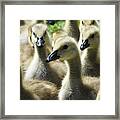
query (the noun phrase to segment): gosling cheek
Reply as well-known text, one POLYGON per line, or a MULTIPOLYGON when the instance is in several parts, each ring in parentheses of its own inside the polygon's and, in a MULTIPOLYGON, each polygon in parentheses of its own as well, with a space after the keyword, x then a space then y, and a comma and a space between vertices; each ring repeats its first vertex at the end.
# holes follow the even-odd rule
POLYGON ((64 57, 65 53, 65 51, 63 50, 59 50, 57 54, 62 57, 64 57))

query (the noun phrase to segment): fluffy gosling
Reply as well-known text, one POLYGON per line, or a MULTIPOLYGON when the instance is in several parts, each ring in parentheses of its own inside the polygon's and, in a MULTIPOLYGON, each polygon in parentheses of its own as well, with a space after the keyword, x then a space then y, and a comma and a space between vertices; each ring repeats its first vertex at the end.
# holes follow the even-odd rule
POLYGON ((75 39, 66 35, 66 36, 58 38, 54 41, 54 45, 53 50, 49 56, 47 58, 47 62, 53 61, 57 59, 64 61, 67 67, 67 73, 62 82, 62 86, 61 88, 58 96, 59 100, 95 100, 96 98, 96 92, 91 88, 83 84, 83 82, 81 76, 81 66, 80 53, 76 43, 75 39))

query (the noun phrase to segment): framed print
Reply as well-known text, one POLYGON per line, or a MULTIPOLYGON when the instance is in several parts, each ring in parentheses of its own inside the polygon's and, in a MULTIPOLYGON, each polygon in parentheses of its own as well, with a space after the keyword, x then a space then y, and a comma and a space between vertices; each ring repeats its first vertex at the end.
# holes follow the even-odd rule
POLYGON ((2 119, 119 119, 119 107, 120 109, 119 100, 119 13, 120 5, 117 0, 103 1, 83 1, 79 0, 79 1, 11 1, 2 1, 1 4, 1 67, 0 65, 1 73, 1 105, 1 111, 0 115, 2 119))

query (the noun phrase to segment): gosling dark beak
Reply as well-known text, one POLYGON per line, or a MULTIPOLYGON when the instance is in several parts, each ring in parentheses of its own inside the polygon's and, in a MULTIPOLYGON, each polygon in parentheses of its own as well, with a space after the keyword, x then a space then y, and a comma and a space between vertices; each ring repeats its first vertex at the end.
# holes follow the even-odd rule
POLYGON ((90 46, 89 42, 88 44, 88 39, 87 39, 83 42, 82 43, 80 46, 80 48, 82 51, 90 46))
POLYGON ((36 42, 38 47, 43 47, 45 43, 44 38, 43 40, 43 36, 42 38, 38 38, 37 42, 36 42))
POLYGON ((41 45, 41 47, 43 47, 45 43, 44 39, 40 41, 41 45))
POLYGON ((57 55, 58 51, 57 49, 56 51, 54 51, 50 54, 48 56, 46 62, 48 62, 53 61, 60 58, 61 57, 57 55))

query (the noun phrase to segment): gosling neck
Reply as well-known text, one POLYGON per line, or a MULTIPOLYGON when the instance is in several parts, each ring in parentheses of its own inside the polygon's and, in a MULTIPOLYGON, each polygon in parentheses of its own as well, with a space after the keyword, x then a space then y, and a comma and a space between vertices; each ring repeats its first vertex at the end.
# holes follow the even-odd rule
POLYGON ((76 20, 66 20, 65 25, 68 26, 76 25, 77 21, 76 23, 76 20))
POLYGON ((47 65, 45 59, 46 61, 46 45, 43 45, 45 46, 38 48, 40 47, 35 46, 34 57, 36 59, 37 59, 42 62, 46 65, 47 65))
POLYGON ((68 35, 69 35, 74 38, 76 38, 74 39, 78 42, 79 41, 80 33, 76 20, 66 20, 65 26, 64 27, 64 31, 65 29, 68 33, 68 35))
POLYGON ((79 52, 78 53, 74 59, 72 59, 65 61, 65 62, 67 66, 67 72, 66 77, 68 77, 68 79, 67 79, 70 86, 70 88, 74 89, 75 88, 79 87, 83 85, 82 83, 81 74, 81 63, 80 59, 79 52))
POLYGON ((86 62, 91 64, 91 65, 97 62, 96 58, 97 59, 98 50, 99 46, 95 46, 97 47, 93 47, 86 49, 87 55, 86 54, 86 59, 87 61, 86 62), (93 63, 93 61, 94 61, 94 62, 93 63))

